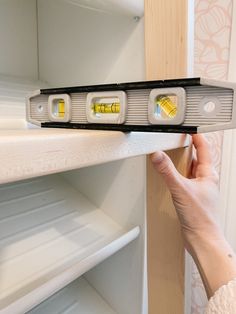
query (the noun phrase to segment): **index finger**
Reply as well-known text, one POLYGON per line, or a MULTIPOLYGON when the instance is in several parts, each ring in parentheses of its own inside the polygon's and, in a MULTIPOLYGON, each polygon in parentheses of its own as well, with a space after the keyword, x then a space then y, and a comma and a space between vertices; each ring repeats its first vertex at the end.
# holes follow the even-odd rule
POLYGON ((206 138, 201 134, 195 134, 192 136, 193 142, 193 144, 196 150, 197 160, 198 164, 201 165, 212 165, 212 157, 208 142, 206 138))

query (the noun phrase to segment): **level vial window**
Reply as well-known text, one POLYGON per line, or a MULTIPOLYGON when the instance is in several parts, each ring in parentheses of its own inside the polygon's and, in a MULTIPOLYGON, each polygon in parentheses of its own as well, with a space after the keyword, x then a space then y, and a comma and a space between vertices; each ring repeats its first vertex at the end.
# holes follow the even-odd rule
POLYGON ((70 95, 66 94, 56 94, 54 95, 50 95, 48 99, 48 112, 50 121, 61 122, 69 122, 71 119, 71 99, 70 95))
POLYGON ((178 107, 177 100, 177 96, 175 95, 159 95, 156 99, 156 110, 155 114, 160 118, 165 119, 171 119, 175 117, 177 113, 177 105, 178 107))
POLYGON ((104 113, 102 114, 110 113, 108 114, 116 113, 120 113, 120 102, 118 101, 114 102, 108 103, 102 103, 96 102, 91 105, 91 109, 94 113, 95 114, 104 113))
POLYGON ((174 88, 170 87, 171 88, 158 88, 151 90, 149 97, 148 108, 148 117, 150 124, 163 125, 178 125, 183 123, 185 118, 186 98, 186 93, 184 88, 178 87, 174 88))
POLYGON ((53 102, 53 113, 55 117, 57 117, 64 118, 65 114, 65 100, 63 99, 54 99, 53 102))
POLYGON ((121 91, 107 91, 102 92, 92 92, 87 94, 86 105, 86 111, 87 121, 90 123, 119 124, 121 124, 125 122, 127 110, 127 96, 125 92, 121 91))

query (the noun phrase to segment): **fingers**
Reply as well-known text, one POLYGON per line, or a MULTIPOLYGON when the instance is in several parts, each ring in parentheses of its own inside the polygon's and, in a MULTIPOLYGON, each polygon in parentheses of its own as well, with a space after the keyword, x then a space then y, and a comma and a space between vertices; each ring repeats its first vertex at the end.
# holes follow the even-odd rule
POLYGON ((216 180, 217 175, 216 171, 214 167, 210 148, 209 144, 207 140, 203 135, 199 134, 196 134, 192 136, 194 146, 196 150, 196 157, 197 155, 196 161, 193 161, 192 175, 196 178, 211 177, 216 180))
POLYGON ((192 162, 190 171, 189 178, 193 179, 191 178, 196 178, 196 172, 197 166, 198 165, 197 162, 196 156, 195 158, 193 155, 192 162))
MULTIPOLYGON (((217 182, 217 176, 215 168, 214 170, 209 144, 205 137, 200 134, 195 134, 197 135, 193 135, 193 143, 196 150, 196 158, 193 158, 191 170, 190 175, 190 179, 198 179, 207 178, 212 181, 217 182)), ((187 181, 176 169, 174 165, 168 156, 163 152, 157 152, 152 155, 152 161, 156 170, 161 174, 172 194, 178 191, 179 188, 183 188, 187 181)))
POLYGON ((153 163, 154 167, 162 176, 171 192, 175 192, 176 188, 180 187, 182 183, 185 179, 176 169, 170 158, 163 152, 155 152, 157 153, 152 154, 151 159, 153 163))
POLYGON ((196 150, 198 164, 210 165, 212 164, 212 160, 211 153, 209 148, 209 144, 206 138, 201 134, 195 134, 192 136, 193 142, 193 144, 196 150))

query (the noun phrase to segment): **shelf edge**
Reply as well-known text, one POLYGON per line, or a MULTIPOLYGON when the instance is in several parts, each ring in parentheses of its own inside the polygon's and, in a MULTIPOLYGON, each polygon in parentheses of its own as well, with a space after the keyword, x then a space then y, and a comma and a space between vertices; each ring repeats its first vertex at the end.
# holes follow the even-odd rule
POLYGON ((52 129, 36 130, 7 131, 0 132, 1 159, 0 170, 0 184, 22 180, 34 177, 66 171, 90 166, 141 155, 149 154, 159 150, 168 150, 186 146, 190 143, 188 136, 179 134, 155 133, 143 133, 135 132, 127 133, 107 131, 89 131, 67 130, 56 130, 52 129))
POLYGON ((68 269, 58 276, 55 277, 40 287, 32 291, 28 294, 1 310, 1 314, 8 314, 17 313, 21 312, 24 313, 30 310, 73 281, 98 264, 118 251, 137 238, 140 232, 140 227, 136 226, 98 251, 94 253, 68 269))

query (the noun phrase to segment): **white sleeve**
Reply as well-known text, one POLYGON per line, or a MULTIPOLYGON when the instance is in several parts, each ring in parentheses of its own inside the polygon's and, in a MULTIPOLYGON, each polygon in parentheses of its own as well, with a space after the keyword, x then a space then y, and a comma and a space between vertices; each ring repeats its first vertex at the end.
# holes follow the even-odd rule
POLYGON ((235 314, 236 312, 236 277, 235 279, 229 282, 228 284, 221 287, 217 290, 213 296, 209 301, 206 311, 206 314, 235 314))

